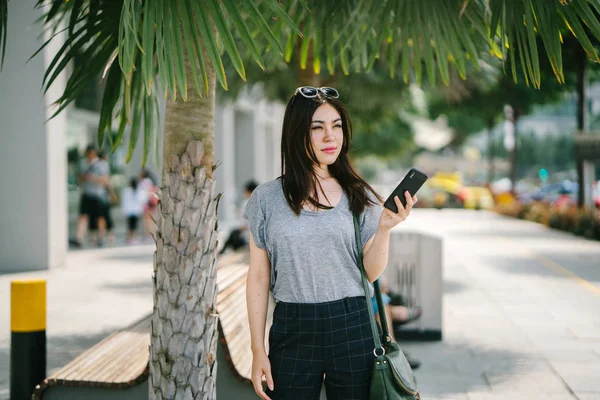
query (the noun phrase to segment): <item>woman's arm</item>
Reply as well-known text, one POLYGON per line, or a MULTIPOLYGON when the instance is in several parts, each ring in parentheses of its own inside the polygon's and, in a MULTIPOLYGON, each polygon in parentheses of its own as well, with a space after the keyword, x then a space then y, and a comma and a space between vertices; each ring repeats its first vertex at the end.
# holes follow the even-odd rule
POLYGON ((396 213, 384 207, 380 219, 379 226, 374 236, 365 245, 363 249, 363 262, 368 281, 373 282, 379 278, 383 273, 388 262, 389 244, 391 231, 394 227, 407 218, 413 206, 417 200, 416 194, 413 198, 407 192, 405 193, 407 204, 405 208, 397 196, 394 199, 399 211, 396 213))
POLYGON ((251 338, 251 350, 253 354, 252 375, 252 381, 256 394, 264 400, 271 400, 264 391, 262 385, 262 378, 265 377, 267 384, 272 391, 274 388, 270 363, 265 348, 265 332, 270 280, 270 262, 266 251, 257 247, 251 235, 250 236, 250 265, 247 278, 246 295, 251 338))
POLYGON ((365 245, 363 249, 363 262, 368 281, 373 282, 379 278, 384 271, 388 261, 390 230, 386 230, 379 227, 373 238, 370 239, 365 245))
POLYGON ((248 314, 251 336, 251 347, 253 353, 261 352, 265 352, 265 332, 270 281, 270 263, 267 253, 264 249, 258 248, 250 234, 250 264, 247 278, 246 295, 248 314))

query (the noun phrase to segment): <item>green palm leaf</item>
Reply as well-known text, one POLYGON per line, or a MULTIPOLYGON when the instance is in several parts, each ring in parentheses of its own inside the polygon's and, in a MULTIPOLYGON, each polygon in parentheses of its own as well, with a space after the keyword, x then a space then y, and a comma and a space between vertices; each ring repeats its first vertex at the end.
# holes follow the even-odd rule
MULTIPOLYGON (((115 146, 122 142, 122 124, 141 125, 133 122, 151 120, 143 113, 153 110, 159 87, 177 100, 177 88, 185 101, 188 86, 183 67, 187 57, 193 60, 195 89, 200 93, 206 88, 206 69, 213 68, 222 87, 228 88, 223 59, 227 56, 238 75, 245 76, 244 60, 252 60, 262 67, 267 66, 265 48, 283 55, 289 60, 299 53, 301 63, 306 64, 312 43, 312 68, 319 70, 322 60, 326 60, 328 72, 334 75, 338 57, 342 73, 370 69, 381 56, 394 76, 399 61, 405 81, 414 73, 418 82, 425 74, 433 84, 437 74, 447 83, 450 69, 456 69, 462 77, 466 77, 468 62, 477 67, 480 54, 494 51, 511 70, 515 80, 522 70, 525 81, 538 88, 541 82, 540 52, 548 58, 558 79, 563 82, 562 37, 573 34, 592 60, 600 61, 595 45, 600 41, 600 4, 595 0, 379 0, 290 0, 286 2, 275 0, 127 0, 119 1, 81 0, 40 0, 37 5, 44 10, 43 22, 56 33, 65 24, 70 34, 48 68, 43 81, 45 91, 77 56, 82 60, 70 75, 64 92, 58 101, 58 112, 67 107, 84 88, 106 70, 107 85, 112 91, 105 89, 98 136, 101 140, 115 117, 121 120, 115 146), (113 69, 116 64, 125 78, 119 82, 113 69), (298 42, 299 26, 303 26, 304 39, 298 42), (207 49, 208 58, 203 57, 202 49, 207 49), (116 51, 118 61, 111 65, 116 51), (141 93, 153 100, 146 102, 141 93)), ((0 63, 5 59, 8 0, 0 0, 0 63)), ((148 143, 152 140, 151 132, 144 131, 148 143)))
POLYGON ((2 66, 4 61, 6 47, 7 33, 7 24, 8 4, 8 0, 0 0, 0 71, 2 70, 2 66))
POLYGON ((494 39, 500 40, 503 60, 510 62, 513 73, 513 79, 517 78, 517 68, 515 52, 524 57, 520 62, 526 82, 530 81, 535 88, 540 86, 539 50, 535 38, 535 34, 542 39, 546 55, 559 81, 564 82, 564 77, 562 63, 562 37, 570 32, 575 36, 590 58, 595 61, 600 61, 592 41, 598 42, 600 38, 600 23, 598 19, 600 8, 596 0, 575 0, 571 1, 549 0, 504 0, 487 2, 490 10, 491 20, 491 34, 494 39))
MULTIPOLYGON (((201 94, 208 86, 207 69, 213 67, 222 86, 228 87, 223 65, 224 49, 240 77, 245 78, 244 59, 241 54, 239 36, 244 50, 249 51, 253 60, 264 69, 263 39, 281 52, 282 45, 274 33, 282 24, 296 33, 300 32, 278 0, 248 1, 241 9, 235 1, 202 0, 125 0, 121 1, 75 0, 66 2, 62 0, 40 1, 36 5, 45 12, 40 20, 45 24, 44 29, 53 29, 52 37, 64 30, 69 32, 64 44, 55 55, 45 73, 43 81, 44 91, 48 90, 60 74, 77 60, 68 78, 64 92, 56 102, 58 107, 55 115, 63 111, 90 84, 102 76, 105 82, 97 135, 101 145, 107 137, 114 151, 122 142, 128 127, 130 132, 127 160, 131 158, 143 124, 144 164, 152 150, 158 151, 156 131, 158 127, 158 87, 176 101, 178 89, 184 101, 187 97, 188 84, 185 73, 186 57, 190 61, 195 89, 201 94), (115 138, 107 134, 116 118, 120 122, 115 138)), ((7 0, 0 0, 0 64, 3 60, 6 46, 7 0)), ((47 46, 49 39, 39 48, 38 53, 47 46)))
MULTIPOLYGON (((320 39, 328 41, 331 37, 308 27, 326 27, 337 33, 334 41, 342 46, 333 46, 326 42, 321 45, 328 63, 328 71, 333 75, 331 50, 335 48, 343 73, 353 69, 368 70, 380 54, 385 54, 392 75, 400 59, 403 77, 407 80, 412 73, 419 83, 425 73, 432 84, 438 72, 433 68, 436 64, 443 81, 448 84, 450 67, 456 69, 462 78, 466 78, 468 62, 478 69, 478 59, 485 53, 494 52, 511 70, 515 80, 521 70, 526 81, 537 88, 541 83, 539 60, 541 52, 549 59, 558 81, 563 81, 561 37, 571 31, 592 60, 599 60, 595 45, 600 39, 600 4, 595 0, 419 0, 366 0, 358 1, 306 0, 308 8, 290 9, 290 16, 295 21, 306 21, 303 28, 305 39, 299 62, 304 66, 308 44, 320 39), (537 37, 541 37, 544 50, 539 49, 537 37)), ((290 58, 295 41, 287 30, 286 60, 290 58)))

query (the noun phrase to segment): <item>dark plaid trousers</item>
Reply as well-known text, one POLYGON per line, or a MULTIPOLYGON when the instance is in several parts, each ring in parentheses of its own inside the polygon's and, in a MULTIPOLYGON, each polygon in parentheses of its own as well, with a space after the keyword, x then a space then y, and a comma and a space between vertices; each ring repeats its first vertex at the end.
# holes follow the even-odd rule
POLYGON ((374 357, 373 352, 374 346, 365 297, 351 297, 332 302, 311 304, 277 303, 269 336, 269 354, 275 391, 267 391, 272 400, 318 400, 324 379, 328 400, 367 400, 374 357))

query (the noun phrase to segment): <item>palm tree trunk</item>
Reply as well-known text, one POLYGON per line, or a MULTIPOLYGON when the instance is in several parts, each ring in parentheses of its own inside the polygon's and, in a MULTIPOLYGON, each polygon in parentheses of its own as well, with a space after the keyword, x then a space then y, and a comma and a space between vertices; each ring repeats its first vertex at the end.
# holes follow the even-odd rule
POLYGON ((168 100, 166 112, 163 165, 163 182, 158 209, 156 248, 154 256, 154 305, 150 354, 150 399, 214 399, 216 395, 216 349, 218 337, 216 307, 216 269, 217 209, 220 196, 214 197, 215 183, 213 176, 215 85, 215 71, 209 70, 209 91, 203 97, 199 96, 192 84, 193 80, 189 60, 185 60, 187 80, 190 84, 188 102, 168 100))

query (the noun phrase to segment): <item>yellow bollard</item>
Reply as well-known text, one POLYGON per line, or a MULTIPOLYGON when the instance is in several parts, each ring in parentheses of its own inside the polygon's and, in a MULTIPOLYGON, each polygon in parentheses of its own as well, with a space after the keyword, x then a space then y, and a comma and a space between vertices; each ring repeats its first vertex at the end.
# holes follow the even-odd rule
POLYGON ((11 353, 10 376, 10 400, 20 400, 31 399, 32 393, 36 385, 40 383, 46 376, 46 280, 41 280, 11 281, 11 353))

